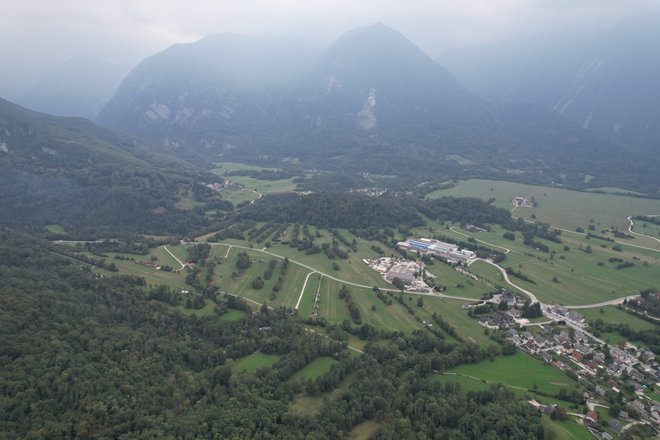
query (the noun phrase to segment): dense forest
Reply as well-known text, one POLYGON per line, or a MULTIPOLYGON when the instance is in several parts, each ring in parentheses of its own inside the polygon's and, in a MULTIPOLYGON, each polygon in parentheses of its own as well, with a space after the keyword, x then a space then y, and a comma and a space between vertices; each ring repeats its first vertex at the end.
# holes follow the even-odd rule
MULTIPOLYGON (((151 298, 150 292, 159 286, 148 286, 141 277, 101 276, 51 252, 49 243, 4 229, 0 233, 0 321, 0 357, 3 367, 0 377, 0 430, 5 438, 287 438, 344 438, 357 424, 370 419, 380 424, 374 438, 541 439, 544 435, 539 413, 507 390, 496 387, 480 392, 462 393, 457 385, 435 383, 432 372, 466 362, 477 362, 493 352, 468 343, 449 344, 426 331, 388 335, 383 344, 368 344, 364 354, 351 356, 341 340, 307 331, 304 324, 284 309, 274 310, 264 307, 254 312, 234 297, 218 296, 215 314, 203 317, 182 314, 151 298), (348 381, 352 384, 335 399, 326 400, 320 413, 298 414, 290 409, 298 397, 333 391, 348 381), (332 356, 337 362, 329 371, 316 379, 291 380, 294 373, 319 356, 332 356), (237 370, 235 360, 256 352, 280 356, 275 364, 252 373, 237 370), (221 319, 228 308, 242 310, 245 317, 232 321, 221 319)), ((329 328, 330 335, 340 335, 342 330, 329 328)))
MULTIPOLYGON (((204 210, 182 210, 177 207, 179 194, 194 187, 194 182, 211 181, 217 177, 195 168, 179 159, 154 152, 138 140, 103 129, 83 119, 57 117, 34 113, 0 99, 0 129, 3 133, 3 148, 0 152, 0 186, 4 189, 0 195, 0 224, 32 228, 37 231, 50 224, 57 224, 77 238, 88 236, 114 238, 137 232, 141 233, 183 235, 192 230, 203 227, 214 220, 205 215, 204 210)), ((195 198, 216 204, 221 211, 231 210, 232 206, 212 193, 195 191, 195 198)))
POLYGON ((423 200, 409 195, 394 193, 387 193, 379 197, 371 197, 363 194, 332 192, 320 192, 304 195, 300 195, 292 193, 268 195, 259 200, 258 204, 246 207, 240 214, 241 219, 257 221, 274 221, 308 224, 324 227, 365 229, 375 227, 421 226, 425 224, 424 216, 439 221, 469 222, 480 225, 487 223, 499 223, 506 224, 511 221, 511 214, 506 210, 495 207, 479 199, 447 197, 431 200, 423 200))

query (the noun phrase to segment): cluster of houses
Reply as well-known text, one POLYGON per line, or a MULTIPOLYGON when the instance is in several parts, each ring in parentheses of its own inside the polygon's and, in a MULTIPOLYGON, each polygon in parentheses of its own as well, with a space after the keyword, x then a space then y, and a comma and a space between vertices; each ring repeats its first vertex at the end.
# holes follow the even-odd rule
MULTIPOLYGON (((532 331, 519 327, 509 327, 503 330, 505 339, 520 349, 563 371, 582 382, 590 392, 585 395, 585 399, 602 399, 606 401, 610 393, 619 394, 624 401, 627 407, 633 410, 638 419, 655 427, 660 427, 660 403, 647 396, 645 392, 649 387, 660 382, 660 366, 655 359, 655 354, 646 349, 640 349, 630 346, 608 346, 594 345, 585 333, 575 329, 559 325, 551 325, 545 324, 532 331)), ((594 424, 598 422, 597 412, 591 410, 582 417, 582 421, 587 424, 594 424)), ((621 422, 614 420, 610 428, 617 432, 622 427, 621 422)), ((629 411, 622 411, 618 418, 630 419, 629 411)))
POLYGON ((387 190, 383 188, 377 187, 366 187, 362 188, 354 189, 349 190, 349 192, 354 193, 365 195, 369 197, 379 197, 384 194, 387 190))
POLYGON ((225 181, 221 183, 217 182, 213 183, 209 183, 205 184, 206 187, 214 191, 220 192, 226 189, 230 184, 229 180, 225 180, 225 181))

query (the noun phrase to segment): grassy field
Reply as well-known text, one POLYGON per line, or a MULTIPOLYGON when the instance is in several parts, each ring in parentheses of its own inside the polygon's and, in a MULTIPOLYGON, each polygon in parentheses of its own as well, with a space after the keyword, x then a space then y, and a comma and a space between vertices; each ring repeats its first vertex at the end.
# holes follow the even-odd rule
POLYGON ((313 310, 314 303, 317 290, 320 280, 320 275, 317 273, 310 275, 303 296, 300 303, 298 311, 298 315, 303 318, 309 317, 313 310))
POLYGON ((46 230, 51 233, 60 234, 66 233, 65 232, 64 227, 58 224, 52 224, 46 226, 46 230))
POLYGON ((338 362, 333 358, 328 356, 324 356, 315 359, 303 368, 294 374, 291 379, 293 381, 301 379, 315 379, 321 376, 329 371, 332 366, 338 362))
MULTIPOLYGON (((486 346, 494 344, 494 341, 484 333, 484 328, 477 321, 470 318, 465 310, 460 308, 465 302, 452 300, 448 300, 432 297, 423 297, 424 305, 420 310, 419 314, 422 319, 430 321, 433 313, 436 313, 455 327, 458 335, 466 341, 474 342, 479 345, 486 346)), ((447 336, 447 340, 451 341, 451 337, 447 336)))
POLYGON ((437 261, 432 265, 426 265, 426 271, 436 276, 436 285, 443 285, 446 289, 444 294, 452 296, 458 296, 477 299, 481 299, 484 293, 492 291, 493 289, 460 273, 450 266, 437 261))
POLYGON ((155 269, 155 267, 148 266, 138 263, 142 261, 150 262, 150 257, 154 255, 157 259, 153 264, 169 265, 177 270, 180 266, 174 259, 161 248, 151 249, 151 254, 144 256, 139 256, 127 254, 107 253, 108 257, 107 263, 114 263, 118 269, 118 273, 143 277, 146 281, 148 285, 166 285, 172 288, 189 290, 191 288, 185 282, 185 272, 169 272, 155 269), (136 261, 114 259, 115 254, 127 258, 134 258, 136 261))
POLYGON ((361 423, 354 428, 349 435, 348 439, 355 440, 367 440, 371 438, 376 432, 381 424, 373 420, 368 420, 361 423))
MULTIPOLYGON (((639 318, 615 306, 607 306, 603 307, 590 309, 582 309, 578 311, 585 316, 588 321, 594 321, 599 318, 606 323, 621 324, 626 324, 636 331, 652 330, 657 327, 654 324, 639 318)), ((628 342, 645 348, 647 345, 640 341, 631 341, 627 338, 618 332, 601 332, 599 337, 610 344, 618 344, 628 342)))
POLYGON ((245 371, 249 373, 255 373, 259 369, 272 366, 274 364, 279 360, 280 356, 265 354, 258 351, 250 355, 236 360, 233 366, 233 372, 245 371))
MULTIPOLYGON (((388 254, 394 252, 381 243, 366 240, 356 237, 345 230, 339 230, 340 234, 350 241, 355 240, 357 244, 357 252, 350 251, 347 259, 340 259, 330 260, 323 253, 308 255, 288 245, 274 242, 268 250, 273 253, 303 262, 307 265, 326 273, 347 281, 371 286, 388 287, 386 282, 362 260, 380 256, 370 247, 377 244, 388 254), (335 271, 333 267, 333 262, 339 266, 339 270, 335 271)), ((332 241, 331 233, 323 229, 317 230, 323 237, 315 239, 318 246, 332 241)), ((316 234, 317 228, 309 226, 309 230, 312 235, 316 234)))
POLYGON ((223 291, 249 298, 260 303, 268 302, 269 305, 275 306, 294 307, 298 299, 305 278, 310 271, 294 264, 290 263, 286 272, 280 291, 276 293, 275 298, 271 298, 272 287, 277 283, 283 261, 255 250, 246 251, 251 258, 252 263, 249 269, 243 273, 236 273, 236 257, 242 249, 232 248, 229 252, 229 257, 216 266, 215 273, 215 280, 223 291), (262 277, 271 259, 277 262, 270 280, 264 280, 264 286, 260 289, 254 289, 251 282, 258 277, 262 277))
POLYGON ((257 179, 249 176, 225 176, 225 173, 242 170, 257 171, 267 170, 276 171, 280 169, 276 168, 270 168, 238 163, 224 162, 215 162, 216 168, 210 170, 215 174, 224 176, 233 183, 243 185, 246 189, 234 189, 223 191, 223 197, 235 204, 254 199, 258 196, 253 191, 264 194, 294 191, 297 185, 292 179, 266 180, 257 179))
POLYGON ((555 368, 546 365, 526 354, 519 352, 511 356, 501 356, 492 361, 483 361, 476 364, 463 365, 450 369, 447 373, 456 373, 510 386, 532 390, 536 384, 539 391, 554 395, 564 388, 568 391, 577 386, 576 382, 555 368))
MULTIPOLYGON (((660 240, 660 226, 652 223, 639 221, 634 219, 634 224, 632 228, 633 232, 650 236, 660 240)), ((647 242, 652 243, 653 241, 647 238, 647 242)), ((636 236, 636 240, 640 238, 636 236)))
POLYGON ((238 320, 244 317, 246 314, 244 311, 240 310, 230 309, 228 312, 220 316, 220 320, 229 322, 238 320))
MULTIPOLYGON (((167 246, 167 249, 182 262, 185 264, 189 259, 188 247, 184 245, 178 245, 174 246, 167 246)), ((172 258, 169 253, 163 249, 164 253, 170 258, 172 258)), ((180 265, 174 260, 175 265, 174 268, 180 267, 180 265)))
MULTIPOLYGON (((494 385, 483 380, 464 376, 453 373, 447 374, 435 374, 432 379, 441 383, 452 382, 460 385, 460 392, 467 393, 487 390, 494 385)), ((544 396, 533 392, 521 389, 515 385, 508 385, 506 387, 518 397, 527 401, 533 399, 540 403, 545 405, 552 404, 568 408, 570 404, 568 402, 562 401, 556 398, 544 396)))
MULTIPOLYGON (((620 251, 612 250, 612 243, 575 234, 563 233, 561 244, 539 239, 551 248, 549 253, 538 251, 522 243, 522 238, 518 232, 514 241, 503 239, 501 228, 496 227, 490 232, 468 233, 482 241, 510 249, 505 261, 499 264, 503 267, 511 267, 533 280, 536 285, 510 276, 515 284, 534 293, 544 302, 574 305, 595 303, 636 293, 644 289, 658 285, 660 281, 660 254, 623 246, 620 251), (616 258, 635 263, 634 267, 617 270, 618 262, 610 262, 609 258, 616 258), (592 248, 592 253, 584 252, 588 245, 592 248), (565 250, 564 246, 568 246, 569 250, 565 250)), ((479 276, 501 286, 507 286, 497 269, 479 261, 470 266, 469 270, 479 276)), ((442 234, 453 238, 466 240, 457 232, 466 233, 455 228, 456 232, 443 229, 442 234)))
POLYGON ((164 307, 172 311, 176 311, 184 315, 201 317, 214 315, 216 305, 213 301, 206 299, 204 307, 199 309, 187 308, 183 305, 173 306, 163 302, 160 302, 164 307))
POLYGON ((589 309, 582 309, 578 311, 585 316, 589 320, 593 320, 600 319, 607 323, 628 324, 633 330, 638 331, 651 330, 657 327, 657 326, 615 306, 605 306, 605 307, 589 309))
POLYGON ((428 195, 432 198, 446 196, 469 196, 481 198, 487 200, 494 197, 496 206, 512 210, 511 199, 517 196, 523 196, 529 199, 533 197, 539 206, 535 208, 518 208, 514 211, 514 215, 530 219, 532 214, 536 215, 537 219, 558 227, 574 230, 578 225, 586 228, 590 219, 594 219, 596 224, 604 227, 615 226, 627 230, 629 224, 626 219, 629 215, 640 214, 660 214, 660 200, 652 200, 625 196, 574 191, 558 188, 545 187, 500 181, 474 179, 461 182, 454 187, 446 190, 439 190, 428 195))
POLYGON ((283 192, 289 192, 295 190, 297 185, 296 183, 289 179, 273 180, 262 180, 247 176, 229 176, 229 181, 245 186, 245 188, 256 191, 262 194, 278 193, 283 192))
POLYGON ((581 425, 576 422, 571 420, 563 421, 553 421, 550 417, 543 415, 542 420, 543 426, 550 429, 556 433, 555 440, 589 440, 594 439, 585 426, 581 425))
MULTIPOLYGON (((409 332, 413 330, 423 328, 423 325, 407 312, 408 311, 395 301, 389 306, 382 302, 371 289, 364 289, 351 286, 347 286, 353 301, 360 311, 363 322, 367 323, 380 330, 409 332)), ((344 319, 351 319, 346 303, 337 296, 342 284, 324 277, 321 282, 320 305, 319 315, 331 323, 341 324, 344 319)))

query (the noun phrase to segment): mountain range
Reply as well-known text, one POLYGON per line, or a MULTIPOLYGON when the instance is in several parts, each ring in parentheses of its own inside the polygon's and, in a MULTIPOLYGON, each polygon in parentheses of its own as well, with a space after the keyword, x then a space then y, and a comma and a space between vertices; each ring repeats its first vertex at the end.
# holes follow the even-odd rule
POLYGON ((206 163, 225 157, 234 160, 291 160, 313 168, 451 177, 490 177, 574 186, 631 186, 648 191, 658 187, 657 173, 650 171, 643 149, 606 140, 540 103, 492 103, 473 94, 456 79, 453 74, 396 31, 379 23, 348 32, 319 54, 293 40, 284 41, 224 34, 211 36, 194 43, 176 45, 143 61, 128 76, 96 121, 110 128, 144 138, 163 150, 206 163))
POLYGON ((437 61, 449 67, 469 90, 479 96, 496 103, 528 102, 541 105, 574 121, 584 128, 611 139, 631 144, 657 154, 660 143, 660 51, 657 46, 660 39, 660 15, 652 15, 628 19, 607 30, 542 38, 507 41, 452 51, 440 56, 437 61))

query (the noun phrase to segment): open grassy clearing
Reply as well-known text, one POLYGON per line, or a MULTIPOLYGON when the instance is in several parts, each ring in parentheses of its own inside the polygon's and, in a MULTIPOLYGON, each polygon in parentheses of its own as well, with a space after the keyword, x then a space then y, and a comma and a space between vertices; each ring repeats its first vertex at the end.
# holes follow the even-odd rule
POLYGON ((500 383, 512 387, 517 387, 532 390, 536 384, 538 391, 554 395, 562 389, 569 391, 576 387, 577 383, 556 368, 546 365, 526 354, 519 352, 511 356, 499 356, 493 361, 486 360, 475 364, 466 364, 447 370, 448 373, 457 373, 496 383, 500 383))
MULTIPOLYGON (((118 273, 143 277, 148 285, 167 285, 168 287, 180 289, 191 289, 185 282, 185 272, 170 272, 154 269, 156 268, 137 263, 144 261, 150 262, 150 256, 154 254, 158 259, 155 264, 171 265, 174 269, 181 267, 162 248, 152 249, 150 255, 140 256, 128 254, 106 253, 109 257, 106 261, 109 263, 114 263, 118 269, 118 273), (135 262, 128 259, 123 260, 115 259, 114 255, 119 255, 128 258, 135 258, 135 262)), ((108 274, 107 270, 99 273, 108 274)))
POLYGON ((269 367, 276 363, 279 359, 281 357, 277 355, 265 354, 258 351, 250 355, 237 359, 232 368, 233 372, 245 371, 249 373, 255 373, 258 369, 269 367))
POLYGON ((543 426, 550 429, 556 433, 555 440, 591 440, 593 437, 584 425, 580 425, 575 421, 571 420, 563 421, 553 421, 550 417, 543 415, 542 420, 543 426))
MULTIPOLYGON (((488 390, 491 385, 481 380, 471 378, 456 374, 435 374, 432 379, 442 384, 443 383, 452 382, 458 384, 462 393, 474 392, 488 390)), ((516 394, 521 395, 524 393, 520 390, 512 389, 516 394)))
POLYGON ((357 425, 349 434, 349 439, 354 440, 367 440, 371 438, 376 432, 380 426, 380 423, 373 420, 367 420, 357 425))
MULTIPOLYGON (((496 344, 489 336, 484 333, 484 328, 468 316, 466 311, 460 307, 465 303, 461 301, 440 299, 436 297, 423 297, 424 304, 419 313, 423 320, 430 320, 434 312, 441 316, 445 320, 455 327, 458 335, 466 341, 470 341, 482 346, 496 344)), ((447 335, 446 340, 452 341, 451 337, 447 335)))
POLYGON ((297 372, 292 376, 290 380, 295 381, 301 379, 315 379, 321 376, 329 371, 334 364, 339 362, 333 358, 329 356, 324 356, 315 359, 303 368, 297 372))
POLYGON ((484 294, 492 291, 493 289, 482 283, 476 281, 460 273, 450 266, 442 263, 436 260, 433 265, 426 265, 426 271, 436 276, 435 283, 442 286, 446 287, 444 294, 452 296, 458 296, 477 299, 481 299, 484 294))
POLYGON ((468 196, 481 198, 487 200, 494 197, 496 206, 509 209, 513 208, 510 202, 515 196, 534 197, 538 204, 538 208, 517 208, 514 212, 514 216, 521 216, 527 219, 531 219, 531 215, 535 214, 538 220, 549 223, 554 226, 570 229, 580 226, 586 228, 591 218, 604 227, 614 226, 627 230, 629 224, 626 218, 630 215, 637 214, 660 214, 660 200, 645 199, 618 195, 581 192, 557 188, 546 187, 500 181, 474 179, 460 182, 453 188, 433 192, 428 196, 432 198, 447 196, 468 196))
POLYGON ((183 305, 173 306, 163 302, 160 302, 164 307, 171 311, 176 311, 184 315, 191 316, 203 317, 207 316, 211 316, 215 314, 215 310, 216 304, 212 301, 206 298, 204 307, 199 309, 187 308, 183 305))
MULTIPOLYGON (((278 168, 263 167, 238 163, 224 162, 215 162, 216 168, 210 170, 215 174, 223 176, 231 182, 245 186, 246 189, 256 191, 262 194, 276 193, 281 192, 287 192, 295 190, 297 186, 291 179, 269 180, 263 180, 248 176, 227 176, 226 173, 243 170, 254 171, 260 171, 265 170, 274 171, 278 171, 278 168)), ((256 194, 243 190, 241 195, 236 194, 237 190, 229 190, 222 193, 228 195, 227 199, 235 203, 255 198, 256 194), (250 194, 252 198, 243 198, 250 194)))
POLYGON ((246 316, 246 312, 245 312, 241 310, 231 309, 219 317, 221 321, 224 321, 229 322, 238 320, 246 316))
MULTIPOLYGON (((465 393, 488 390, 493 384, 480 379, 469 377, 454 373, 441 373, 433 375, 433 380, 442 383, 452 382, 458 384, 462 393, 465 393)), ((518 397, 527 401, 534 400, 541 404, 548 405, 557 405, 575 411, 570 408, 570 403, 554 397, 545 396, 531 390, 530 391, 524 390, 516 385, 506 385, 508 389, 518 397)))
POLYGON ((228 178, 232 183, 236 183, 244 186, 248 189, 256 191, 262 194, 289 192, 295 190, 298 185, 290 179, 270 180, 262 180, 247 176, 229 176, 228 178))
POLYGON ((238 205, 242 203, 251 201, 256 199, 259 195, 254 192, 244 188, 233 188, 231 189, 223 190, 221 194, 222 199, 226 200, 230 202, 235 205, 238 205))
POLYGON ((65 232, 65 230, 63 226, 58 224, 52 224, 46 226, 46 230, 51 233, 60 234, 66 233, 65 232))

